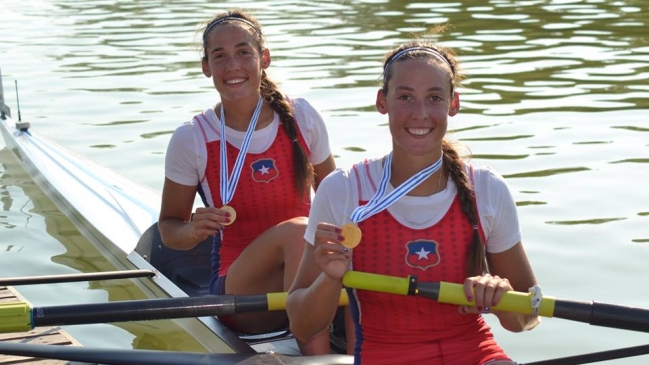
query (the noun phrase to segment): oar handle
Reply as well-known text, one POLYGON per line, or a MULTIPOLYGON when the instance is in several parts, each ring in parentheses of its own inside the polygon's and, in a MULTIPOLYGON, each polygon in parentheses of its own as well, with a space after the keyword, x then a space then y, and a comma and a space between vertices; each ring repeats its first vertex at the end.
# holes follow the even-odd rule
MULTIPOLYGON (((272 311, 285 310, 286 308, 286 303, 288 292, 278 292, 274 293, 267 293, 268 307, 268 311, 272 311)), ((340 296, 339 301, 339 306, 347 306, 349 303, 349 299, 346 291, 343 289, 340 296)))
MULTIPOLYGON (((533 310, 531 303, 533 294, 513 291, 507 291, 501 298, 498 305, 492 307, 492 310, 506 311, 527 314, 532 314, 533 310)), ((469 302, 465 297, 463 285, 454 283, 440 282, 440 288, 439 295, 437 300, 442 303, 452 304, 466 306, 475 306, 475 302, 469 302)), ((547 296, 543 296, 539 309, 538 315, 546 317, 552 317, 554 312, 556 298, 547 296)))
MULTIPOLYGON (((443 303, 467 306, 475 306, 475 302, 469 302, 464 293, 463 285, 454 283, 443 282, 435 283, 417 283, 417 278, 410 276, 406 278, 352 271, 347 271, 343 278, 343 283, 346 287, 402 295, 417 295, 427 297, 443 303)), ((533 293, 509 291, 503 295, 498 305, 491 308, 495 310, 506 311, 527 314, 531 314, 533 310, 531 303, 533 293)), ((556 298, 544 296, 539 307, 539 315, 549 317, 553 316, 556 298)))
POLYGON ((18 303, 6 303, 0 304, 0 333, 25 332, 29 331, 34 328, 32 325, 32 314, 30 306, 28 303, 20 302, 18 303))
POLYGON ((413 295, 416 288, 416 279, 411 277, 405 278, 354 271, 347 271, 343 277, 343 285, 350 288, 389 293, 401 295, 413 295))

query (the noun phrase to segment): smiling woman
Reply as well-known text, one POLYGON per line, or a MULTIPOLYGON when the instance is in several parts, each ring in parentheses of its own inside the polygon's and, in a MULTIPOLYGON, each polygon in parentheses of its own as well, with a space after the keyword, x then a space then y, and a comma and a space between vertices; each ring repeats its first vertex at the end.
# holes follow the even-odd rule
MULTIPOLYGON (((203 240, 213 237, 210 288, 211 294, 253 294, 286 291, 292 283, 304 246, 303 236, 310 203, 311 188, 316 188, 321 180, 335 168, 324 123, 318 112, 304 99, 283 95, 265 73, 272 61, 260 25, 252 15, 240 10, 232 10, 217 16, 205 26, 202 38, 204 53, 201 62, 203 74, 211 79, 221 101, 176 129, 169 144, 165 165, 165 179, 159 223, 162 240, 168 246, 178 249, 191 249, 203 240), (199 193, 205 206, 192 213, 194 198, 199 193)), ((267 332, 286 328, 287 315, 283 312, 219 316, 221 321, 237 331, 251 333, 267 332)), ((312 341, 299 344, 303 354, 330 353, 328 333, 324 333, 312 341)))
POLYGON ((355 364, 410 365, 427 363, 497 365, 515 365, 497 343, 483 316, 494 313, 504 329, 515 332, 533 329, 539 322, 536 315, 493 310, 507 291, 526 291, 537 284, 523 247, 515 202, 503 178, 491 169, 475 166, 462 160, 456 148, 446 138, 448 119, 458 113, 460 105, 457 90, 461 78, 457 62, 450 50, 429 42, 415 41, 396 48, 388 54, 384 63, 382 87, 377 91, 376 108, 380 113, 388 115, 392 147, 387 156, 360 162, 347 171, 338 171, 325 178, 314 199, 305 238, 309 242, 287 301, 291 329, 296 338, 305 340, 324 329, 337 310, 336 293, 343 288, 343 277, 348 270, 402 276, 413 276, 430 281, 448 281, 462 284, 467 302, 476 306, 457 306, 440 303, 427 303, 419 297, 404 300, 391 295, 347 288, 355 331, 355 364), (348 230, 363 238, 350 244, 346 236, 348 230))

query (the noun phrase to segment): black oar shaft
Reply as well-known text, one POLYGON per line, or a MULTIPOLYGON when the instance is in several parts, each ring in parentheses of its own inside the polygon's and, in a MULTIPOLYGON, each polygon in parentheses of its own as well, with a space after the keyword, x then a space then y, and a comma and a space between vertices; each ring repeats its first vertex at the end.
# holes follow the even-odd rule
POLYGON ((631 307, 620 305, 595 302, 585 302, 557 299, 555 303, 554 313, 554 317, 583 322, 593 325, 644 332, 649 332, 649 310, 644 308, 631 307))
POLYGON ((194 353, 174 351, 138 350, 99 349, 70 346, 5 343, 0 342, 0 354, 4 354, 83 362, 116 365, 251 365, 255 364, 278 365, 353 365, 353 356, 335 354, 327 355, 303 356, 292 356, 274 353, 246 354, 232 353, 228 354, 208 353, 194 353))
POLYGON ((520 365, 578 365, 604 361, 624 358, 645 355, 649 354, 649 345, 642 345, 638 346, 604 351, 580 355, 545 360, 522 364, 520 365))
POLYGON ((121 271, 117 271, 90 273, 65 274, 59 275, 51 275, 24 277, 0 278, 0 286, 13 286, 38 284, 59 283, 68 282, 91 281, 99 280, 122 279, 144 277, 154 277, 157 272, 150 270, 125 270, 121 271))
POLYGON ((60 306, 36 307, 32 309, 33 319, 32 323, 34 327, 43 326, 53 326, 98 323, 120 322, 136 320, 150 320, 210 316, 221 316, 254 311, 263 311, 268 309, 267 295, 255 295, 239 298, 233 295, 223 295, 219 296, 208 296, 180 298, 136 300, 130 301, 60 306))

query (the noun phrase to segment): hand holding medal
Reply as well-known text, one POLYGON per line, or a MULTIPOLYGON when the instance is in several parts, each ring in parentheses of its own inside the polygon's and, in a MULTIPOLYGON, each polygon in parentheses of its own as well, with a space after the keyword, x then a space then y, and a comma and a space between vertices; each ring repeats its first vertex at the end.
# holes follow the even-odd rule
POLYGON ((225 205, 220 208, 220 209, 228 213, 229 215, 229 221, 219 223, 223 226, 227 226, 230 225, 235 222, 236 216, 236 210, 230 206, 226 205, 225 205))

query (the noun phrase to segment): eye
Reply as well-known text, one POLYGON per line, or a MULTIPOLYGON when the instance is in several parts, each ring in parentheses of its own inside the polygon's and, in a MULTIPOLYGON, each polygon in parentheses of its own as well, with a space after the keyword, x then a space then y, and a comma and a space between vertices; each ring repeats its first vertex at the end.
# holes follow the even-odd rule
POLYGON ((409 100, 410 98, 410 96, 406 94, 402 94, 397 97, 397 99, 402 100, 409 100))

